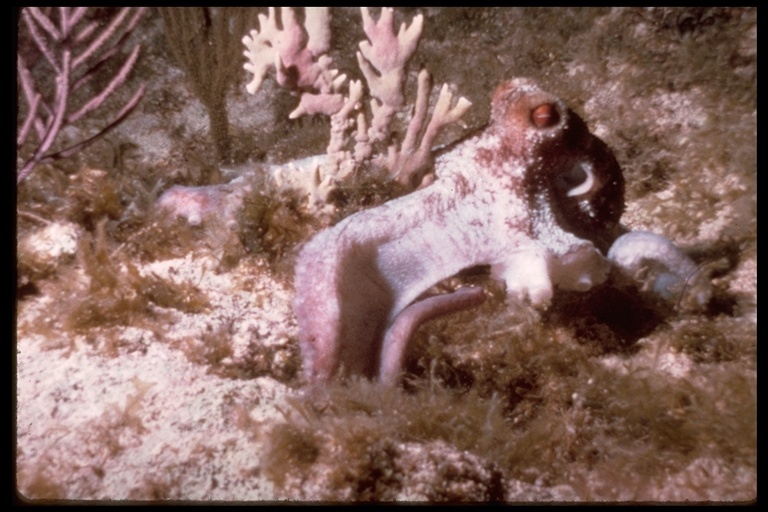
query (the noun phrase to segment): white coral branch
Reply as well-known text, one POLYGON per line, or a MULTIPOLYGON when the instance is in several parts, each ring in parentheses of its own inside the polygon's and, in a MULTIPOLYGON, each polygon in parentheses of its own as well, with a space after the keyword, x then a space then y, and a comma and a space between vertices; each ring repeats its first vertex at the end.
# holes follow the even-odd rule
POLYGON ((253 73, 254 77, 247 85, 246 89, 249 94, 255 94, 260 87, 270 67, 274 65, 275 57, 275 49, 272 43, 278 36, 279 30, 277 27, 274 7, 269 7, 268 16, 259 15, 259 30, 254 29, 250 31, 250 35, 244 36, 242 40, 247 49, 244 54, 249 60, 244 66, 246 71, 253 73))
POLYGON ((304 25, 308 35, 307 49, 315 56, 321 55, 327 52, 330 48, 330 41, 331 37, 330 26, 330 9, 327 7, 307 7, 305 10, 305 21, 304 25))
POLYGON ((359 113, 357 119, 357 132, 355 136, 354 160, 361 162, 370 159, 373 153, 373 149, 368 135, 368 131, 366 119, 364 113, 359 113))
POLYGON ((361 8, 364 30, 369 39, 360 43, 360 51, 357 55, 360 67, 370 88, 372 96, 378 99, 382 103, 396 110, 403 105, 403 87, 406 66, 416 49, 422 31, 423 21, 423 15, 417 15, 408 28, 403 22, 396 36, 394 32, 393 19, 393 9, 383 7, 378 22, 374 21, 366 7, 361 8))
POLYGON ((349 86, 348 95, 345 99, 343 106, 335 113, 331 117, 331 138, 327 150, 328 155, 332 157, 342 151, 348 142, 347 134, 353 123, 352 115, 359 107, 364 94, 363 86, 361 81, 358 80, 350 82, 349 86))
MULTIPOLYGON (((248 93, 255 93, 268 72, 274 67, 278 84, 300 95, 299 105, 290 113, 291 120, 306 114, 324 114, 331 117, 331 132, 326 163, 308 173, 314 179, 302 183, 298 188, 308 191, 311 205, 327 199, 330 188, 355 171, 360 163, 372 159, 375 145, 389 138, 390 125, 395 115, 403 109, 405 103, 403 93, 408 63, 416 50, 423 26, 423 15, 418 15, 409 24, 403 23, 395 33, 393 9, 383 8, 377 22, 364 6, 361 10, 364 30, 368 40, 361 42, 357 58, 368 87, 370 110, 362 109, 365 91, 361 80, 349 82, 346 96, 340 92, 347 78, 331 67, 331 58, 324 54, 330 48, 329 10, 307 8, 303 26, 298 22, 294 11, 289 8, 269 9, 268 15, 259 15, 259 30, 253 30, 243 40, 249 61, 244 67, 255 75, 247 87, 248 93)), ((415 189, 432 166, 432 145, 442 127, 459 119, 471 104, 462 97, 452 109, 452 97, 445 86, 441 92, 429 125, 427 121, 431 83, 427 71, 420 73, 415 111, 402 144, 389 146, 387 155, 377 157, 376 163, 388 169, 397 181, 415 189)))
POLYGON ((298 23, 293 8, 283 7, 280 11, 283 29, 278 28, 276 9, 270 6, 267 15, 259 15, 259 30, 253 30, 242 39, 243 43, 246 47, 244 54, 249 60, 244 65, 245 69, 254 75, 252 80, 247 84, 246 89, 250 94, 255 94, 269 71, 274 67, 277 81, 280 85, 294 91, 311 91, 323 94, 335 93, 343 81, 343 77, 338 77, 338 71, 331 68, 332 59, 325 55, 330 46, 329 17, 328 8, 306 8, 304 26, 298 23))
POLYGON ((304 115, 325 114, 323 115, 331 116, 342 108, 344 101, 343 95, 339 94, 319 94, 305 93, 301 95, 299 106, 289 114, 289 119, 295 119, 304 115))
POLYGON ((301 197, 304 202, 305 207, 317 214, 331 214, 334 209, 329 203, 329 196, 336 187, 336 178, 333 174, 326 172, 325 165, 321 165, 316 157, 288 163, 282 166, 272 166, 271 173, 273 186, 280 190, 292 189, 301 197))
POLYGON ((452 108, 453 96, 445 83, 441 89, 430 120, 419 142, 419 135, 422 131, 427 115, 428 99, 431 88, 431 80, 429 74, 426 70, 422 70, 419 75, 417 97, 413 116, 409 124, 406 135, 400 148, 395 145, 389 147, 385 165, 394 175, 394 179, 399 183, 414 188, 418 187, 424 176, 430 169, 433 163, 432 148, 441 129, 446 125, 457 122, 471 106, 471 102, 461 96, 452 108))
POLYGON ((457 122, 468 110, 471 107, 472 103, 464 97, 460 97, 454 107, 450 106, 453 100, 453 95, 449 90, 447 84, 444 84, 440 92, 429 124, 422 139, 421 146, 431 146, 442 128, 447 125, 457 122))

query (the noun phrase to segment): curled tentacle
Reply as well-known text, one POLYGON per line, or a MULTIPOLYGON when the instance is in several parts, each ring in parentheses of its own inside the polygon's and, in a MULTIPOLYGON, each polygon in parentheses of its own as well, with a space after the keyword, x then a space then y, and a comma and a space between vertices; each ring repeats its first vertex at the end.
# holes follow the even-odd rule
POLYGON ((387 331, 383 341, 382 356, 379 375, 380 382, 385 385, 391 385, 396 384, 402 365, 402 361, 408 341, 419 326, 425 322, 441 316, 475 307, 484 302, 485 296, 482 287, 470 287, 468 288, 461 288, 452 293, 434 296, 414 303, 407 307, 396 317, 387 331))

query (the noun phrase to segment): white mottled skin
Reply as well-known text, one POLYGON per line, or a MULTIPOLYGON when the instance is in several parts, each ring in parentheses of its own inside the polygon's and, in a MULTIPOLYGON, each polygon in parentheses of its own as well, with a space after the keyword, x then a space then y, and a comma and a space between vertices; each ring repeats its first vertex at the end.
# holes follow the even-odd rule
POLYGON ((391 385, 397 381, 408 340, 419 324, 437 316, 473 307, 483 301, 482 289, 468 288, 414 302, 421 294, 436 283, 472 266, 489 265, 493 277, 505 282, 508 301, 528 301, 536 307, 547 306, 555 289, 585 291, 605 280, 612 264, 641 280, 652 296, 671 303, 685 292, 700 306, 705 306, 711 294, 708 279, 684 253, 662 236, 643 232, 628 232, 618 224, 623 208, 624 183, 620 168, 607 145, 589 133, 585 124, 559 100, 524 78, 502 83, 493 95, 490 127, 435 160, 436 180, 432 185, 378 207, 351 216, 311 239, 301 251, 296 266, 294 307, 298 323, 306 376, 310 382, 324 382, 336 375, 361 374, 391 385))
POLYGON ((176 185, 168 189, 158 200, 156 204, 158 208, 169 211, 172 215, 186 218, 188 223, 194 227, 201 224, 205 215, 215 210, 214 206, 217 202, 217 193, 220 188, 215 186, 203 187, 185 187, 176 185))
POLYGON ((251 192, 251 188, 243 179, 237 179, 227 184, 200 186, 195 187, 189 186, 174 185, 164 192, 156 202, 156 207, 175 217, 184 217, 191 226, 200 226, 206 219, 215 218, 228 224, 236 224, 236 211, 242 204, 243 197, 251 192))
MULTIPOLYGON (((499 86, 493 96, 491 123, 483 133, 465 141, 435 161, 436 181, 430 186, 370 210, 357 213, 311 239, 301 251, 296 266, 294 303, 307 379, 312 382, 323 382, 340 373, 373 376, 390 385, 396 381, 409 337, 421 323, 435 317, 476 306, 485 298, 480 288, 469 288, 412 303, 431 286, 463 269, 479 265, 490 265, 493 277, 505 282, 508 301, 528 301, 535 306, 547 306, 556 288, 583 292, 604 281, 613 264, 635 279, 656 299, 700 308, 706 306, 712 293, 708 276, 666 238, 651 233, 626 231, 618 224, 623 207, 623 177, 613 155, 562 102, 527 79, 513 79, 499 86)), ((158 207, 197 226, 212 217, 235 224, 235 212, 251 189, 241 178, 227 184, 202 187, 171 187, 157 202, 158 207)), ((297 167, 307 167, 306 162, 296 161, 297 167)))
MULTIPOLYGON (((389 368, 380 375, 385 381, 395 379, 404 346, 403 340, 381 345, 398 316, 408 311, 407 306, 432 285, 468 267, 490 264, 492 276, 505 282, 509 301, 529 300, 534 306, 548 305, 555 287, 583 290, 605 280, 610 265, 590 240, 584 240, 558 228, 544 229, 540 227, 553 219, 534 216, 525 186, 526 175, 542 156, 539 148, 564 136, 571 114, 558 98, 544 92, 528 80, 518 79, 505 83, 495 92, 491 125, 484 132, 437 159, 435 184, 373 209, 357 213, 311 239, 302 250, 297 261, 295 281, 297 295, 294 303, 307 377, 312 382, 325 381, 339 373, 373 376, 382 364, 389 368), (534 127, 531 118, 533 108, 544 103, 554 105, 559 113, 552 126, 534 127)), ((467 307, 477 303, 477 294, 468 294, 467 307)), ((451 310, 463 309, 459 298, 451 310)))

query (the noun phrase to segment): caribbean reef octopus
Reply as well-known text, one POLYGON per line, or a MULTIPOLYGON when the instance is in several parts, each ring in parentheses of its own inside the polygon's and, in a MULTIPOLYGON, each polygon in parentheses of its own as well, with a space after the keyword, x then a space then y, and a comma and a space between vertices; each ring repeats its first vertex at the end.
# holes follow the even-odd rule
MULTIPOLYGON (((463 287, 454 292, 417 300, 432 285, 472 266, 489 265, 492 277, 506 283, 507 302, 525 301, 541 309, 549 304, 555 289, 585 291, 605 281, 613 265, 635 272, 646 260, 662 266, 650 288, 661 297, 696 272, 696 265, 667 239, 651 233, 629 232, 619 224, 624 207, 624 181, 620 166, 608 146, 590 132, 584 121, 559 99, 528 79, 516 78, 500 84, 492 95, 490 124, 482 131, 435 159, 435 183, 377 207, 356 213, 313 237, 300 251, 295 270, 295 308, 307 380, 317 384, 341 375, 377 376, 383 384, 396 384, 409 338, 420 324, 432 318, 476 306, 485 299, 482 287, 463 287)), ((697 300, 708 301, 708 290, 705 286, 697 300)))

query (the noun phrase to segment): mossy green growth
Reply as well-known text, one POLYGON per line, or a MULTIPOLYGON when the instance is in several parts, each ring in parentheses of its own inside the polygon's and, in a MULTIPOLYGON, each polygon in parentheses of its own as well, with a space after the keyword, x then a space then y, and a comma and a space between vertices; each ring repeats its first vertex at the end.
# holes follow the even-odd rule
MULTIPOLYGON (((755 470, 756 436, 756 374, 744 368, 744 362, 754 358, 753 330, 746 326, 734 332, 730 317, 691 315, 660 325, 633 348, 614 343, 617 334, 604 335, 610 344, 601 347, 601 337, 582 343, 575 332, 604 332, 593 325, 588 329, 563 322, 542 323, 540 317, 525 310, 504 312, 491 300, 479 310, 432 322, 421 329, 411 354, 403 388, 386 389, 362 379, 329 386, 326 390, 311 390, 293 402, 286 424, 275 427, 270 436, 266 472, 277 484, 291 491, 301 481, 325 481, 324 499, 350 499, 349 490, 375 478, 376 461, 399 443, 440 441, 483 458, 501 469, 507 479, 550 487, 566 484, 585 500, 645 500, 680 495, 692 500, 712 495, 701 490, 702 466, 712 464, 724 471, 713 476, 712 487, 722 489, 722 496, 746 496, 753 481, 730 481, 727 468, 739 468, 747 473, 755 470), (667 365, 682 365, 680 372, 667 365), (682 351, 669 350, 680 344, 682 351)), ((400 483, 396 481, 366 487, 367 494, 352 494, 352 499, 385 499, 400 483)))
POLYGON ((81 239, 78 249, 78 258, 90 281, 87 295, 73 302, 69 308, 67 324, 76 331, 96 327, 107 327, 117 325, 129 325, 138 317, 149 313, 150 304, 155 304, 160 307, 177 309, 181 311, 193 313, 202 311, 209 307, 207 300, 197 288, 190 284, 175 284, 152 275, 141 275, 135 265, 128 261, 120 262, 118 258, 109 254, 104 230, 105 220, 97 226, 97 233, 95 237, 85 236, 81 239))
POLYGON ((384 389, 366 380, 354 380, 345 385, 337 384, 291 401, 291 409, 286 412, 288 423, 274 427, 269 436, 264 468, 269 478, 282 488, 289 490, 308 477, 332 471, 323 475, 324 483, 320 498, 329 500, 348 499, 374 501, 386 499, 396 490, 399 480, 387 470, 397 451, 394 443, 444 441, 461 449, 491 449, 487 446, 479 447, 478 442, 486 442, 493 438, 492 431, 507 422, 499 413, 501 408, 499 400, 482 400, 435 385, 432 389, 424 388, 415 393, 408 393, 400 389, 384 389))
POLYGON ((306 425, 286 424, 272 430, 268 447, 264 455, 265 469, 267 475, 279 487, 285 486, 287 476, 297 471, 307 471, 310 466, 317 461, 320 454, 321 442, 317 434, 306 425))
POLYGON ((238 234, 241 242, 246 251, 253 254, 264 254, 270 262, 276 262, 284 256, 297 244, 307 238, 313 231, 313 226, 317 224, 311 217, 303 213, 299 205, 299 199, 288 192, 270 194, 255 193, 244 198, 243 207, 238 214, 238 234))

